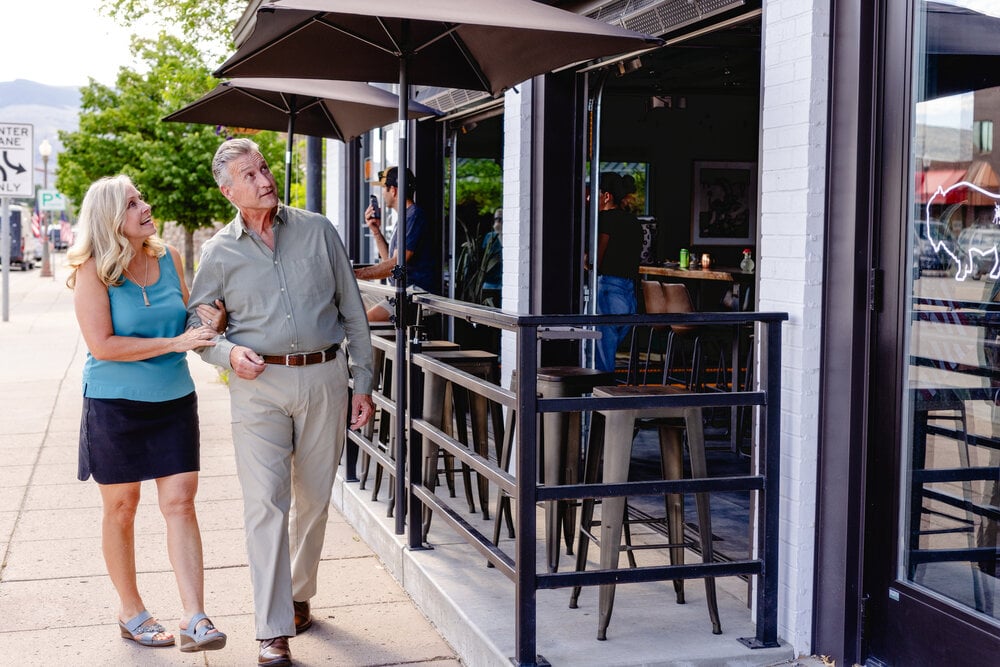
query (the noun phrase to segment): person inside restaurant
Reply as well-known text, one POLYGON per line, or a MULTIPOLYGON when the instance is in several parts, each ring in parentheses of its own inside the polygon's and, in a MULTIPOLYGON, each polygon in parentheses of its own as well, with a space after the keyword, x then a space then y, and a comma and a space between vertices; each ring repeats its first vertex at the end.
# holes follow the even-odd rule
MULTIPOLYGON (((629 193, 622 175, 612 172, 602 172, 599 181, 597 265, 598 276, 597 291, 598 314, 632 314, 637 312, 636 288, 642 243, 642 229, 635 214, 621 207, 629 193)), ((597 369, 609 372, 614 372, 616 352, 620 344, 630 331, 632 325, 608 325, 600 327, 602 336, 597 345, 596 360, 597 369)))

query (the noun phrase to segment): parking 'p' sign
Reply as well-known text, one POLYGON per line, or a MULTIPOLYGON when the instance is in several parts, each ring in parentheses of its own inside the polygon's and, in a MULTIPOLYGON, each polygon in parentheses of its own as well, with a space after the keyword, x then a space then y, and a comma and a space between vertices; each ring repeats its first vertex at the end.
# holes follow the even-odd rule
POLYGON ((33 145, 33 128, 32 124, 0 123, 0 197, 31 197, 33 190, 33 145))
POLYGON ((39 210, 44 211, 62 211, 66 210, 66 204, 64 196, 56 190, 52 189, 39 189, 38 196, 39 210))

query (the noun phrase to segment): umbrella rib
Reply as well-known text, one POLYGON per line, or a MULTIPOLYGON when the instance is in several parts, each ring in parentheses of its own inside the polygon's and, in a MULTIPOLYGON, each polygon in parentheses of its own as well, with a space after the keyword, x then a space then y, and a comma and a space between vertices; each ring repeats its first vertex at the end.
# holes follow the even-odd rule
MULTIPOLYGON (((301 23, 293 27, 284 33, 268 40, 257 49, 253 55, 265 52, 272 47, 276 46, 288 38, 294 35, 309 25, 311 19, 304 19, 301 23)), ((226 70, 230 70, 247 60, 249 56, 244 56, 237 61, 232 63, 226 70)), ((275 11, 272 9, 264 8, 259 11, 275 11)))
POLYGON ((395 40, 379 18, 379 21, 389 38, 393 43, 392 45, 395 50, 386 47, 371 40, 364 36, 359 34, 323 17, 313 17, 313 21, 357 40, 363 43, 397 57, 401 56, 402 52, 395 40))
POLYGON ((479 81, 484 91, 492 92, 492 88, 488 79, 460 36, 456 32, 461 24, 454 24, 442 23, 445 30, 417 47, 412 52, 413 56, 441 40, 450 37, 479 81))
MULTIPOLYGON (((336 134, 336 138, 346 143, 348 139, 344 132, 331 113, 328 107, 324 104, 320 104, 320 108, 322 113, 327 119, 331 127, 336 134)), ((315 102, 319 103, 320 99, 315 102)))
POLYGON ((376 16, 376 20, 392 44, 395 50, 393 54, 401 58, 404 52, 403 47, 393 34, 386 24, 382 16, 376 16))
MULTIPOLYGON (((289 113, 287 101, 284 107, 274 103, 260 94, 247 89, 236 87, 231 87, 232 90, 235 90, 244 95, 260 103, 281 113, 289 113)), ((279 93, 282 100, 286 100, 284 93, 279 93)))
POLYGON ((450 36, 457 48, 465 59, 467 63, 480 82, 483 90, 492 94, 493 92, 492 85, 465 43, 455 31, 456 26, 443 35, 450 36))
POLYGON ((445 30, 414 49, 412 53, 415 55, 424 49, 432 45, 438 41, 450 35, 461 26, 458 24, 450 24, 444 23, 445 30))

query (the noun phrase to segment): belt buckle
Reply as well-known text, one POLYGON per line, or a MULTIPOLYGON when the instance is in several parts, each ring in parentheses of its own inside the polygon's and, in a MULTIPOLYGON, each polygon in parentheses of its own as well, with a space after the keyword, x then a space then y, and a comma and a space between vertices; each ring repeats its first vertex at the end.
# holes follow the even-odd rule
POLYGON ((285 354, 285 366, 299 366, 304 365, 305 355, 299 353, 294 354, 285 354))

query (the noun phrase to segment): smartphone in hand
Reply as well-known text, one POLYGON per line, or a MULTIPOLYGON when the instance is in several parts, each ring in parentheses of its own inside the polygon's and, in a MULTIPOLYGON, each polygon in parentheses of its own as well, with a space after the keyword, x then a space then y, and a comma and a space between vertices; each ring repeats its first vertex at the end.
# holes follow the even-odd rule
POLYGON ((377 197, 374 195, 370 195, 370 204, 373 209, 373 217, 379 220, 381 216, 379 203, 377 197))

